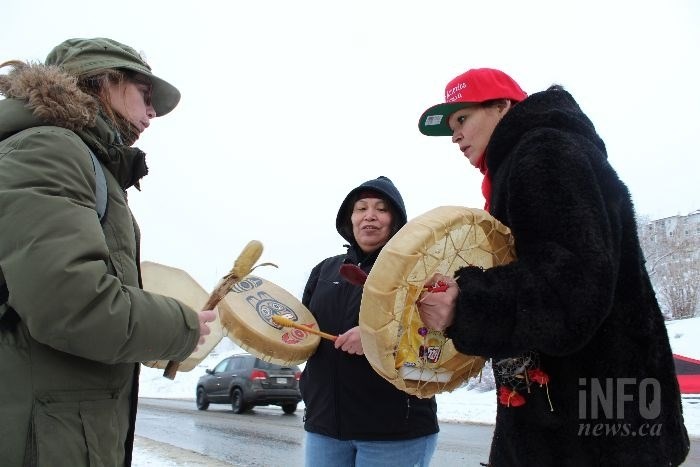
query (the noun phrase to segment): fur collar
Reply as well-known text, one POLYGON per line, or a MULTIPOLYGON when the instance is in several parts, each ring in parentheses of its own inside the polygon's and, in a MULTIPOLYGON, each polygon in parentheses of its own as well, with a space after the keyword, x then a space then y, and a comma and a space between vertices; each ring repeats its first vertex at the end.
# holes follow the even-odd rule
POLYGON ((91 96, 78 89, 76 77, 66 73, 56 66, 47 66, 40 64, 13 62, 15 67, 9 74, 0 76, 0 93, 8 98, 20 99, 27 102, 25 107, 30 110, 35 118, 46 124, 62 127, 74 131, 94 126, 99 107, 98 102, 91 96))
POLYGON ((0 93, 8 98, 0 101, 0 141, 18 132, 35 126, 50 125, 65 128, 74 132, 84 141, 115 177, 124 190, 132 186, 139 188, 139 181, 148 171, 145 160, 145 154, 137 148, 124 145, 115 129, 111 126, 103 115, 98 101, 78 88, 76 77, 66 73, 57 67, 18 62, 10 62, 15 67, 10 73, 0 76, 0 93))
POLYGON ((605 146, 602 140, 597 133, 592 122, 583 112, 572 96, 566 91, 557 87, 553 87, 548 90, 536 93, 531 95, 523 101, 517 104, 507 113, 496 127, 487 148, 486 164, 489 172, 492 176, 515 145, 528 132, 548 128, 580 135, 590 141, 599 148, 603 156, 607 158, 605 146))

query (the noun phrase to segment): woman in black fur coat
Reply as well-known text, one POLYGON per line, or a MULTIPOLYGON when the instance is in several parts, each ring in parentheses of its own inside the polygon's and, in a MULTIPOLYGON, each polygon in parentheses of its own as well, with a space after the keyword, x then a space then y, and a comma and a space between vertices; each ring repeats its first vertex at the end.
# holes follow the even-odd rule
POLYGON ((571 95, 558 85, 528 97, 513 79, 497 69, 472 69, 449 82, 445 92, 446 102, 429 108, 419 120, 419 131, 430 136, 449 136, 472 165, 481 170, 487 211, 513 231, 518 259, 510 264, 485 270, 470 266, 457 271, 454 278, 438 276, 432 280, 445 280, 451 286, 445 293, 425 294, 419 305, 424 324, 447 333, 462 354, 491 356, 498 389, 498 409, 489 462, 490 466, 675 466, 683 463, 690 446, 683 420, 680 395, 664 321, 647 274, 638 239, 633 205, 628 190, 608 161, 604 143, 571 95))

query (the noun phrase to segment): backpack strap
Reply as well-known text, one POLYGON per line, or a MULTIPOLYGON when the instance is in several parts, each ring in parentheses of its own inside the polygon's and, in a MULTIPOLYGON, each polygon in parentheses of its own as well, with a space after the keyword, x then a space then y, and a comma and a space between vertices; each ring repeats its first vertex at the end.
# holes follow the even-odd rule
POLYGON ((107 188, 106 178, 100 162, 90 148, 86 146, 87 147, 91 157, 96 178, 96 209, 100 222, 102 222, 106 212, 108 195, 107 188))
POLYGON ((15 329, 17 324, 20 320, 19 316, 14 309, 8 306, 4 306, 7 302, 9 297, 9 292, 6 284, 4 281, 0 286, 0 306, 3 306, 0 310, 0 332, 10 331, 11 333, 15 329))
POLYGON ((9 291, 5 282, 3 282, 0 286, 0 305, 5 304, 7 301, 9 297, 9 291))
MULTIPOLYGON (((96 177, 96 211, 98 215, 98 219, 102 223, 106 212, 108 196, 107 185, 105 174, 99 161, 90 148, 86 145, 91 157, 93 167, 96 177)), ((9 291, 6 282, 3 282, 0 286, 0 305, 4 305, 9 300, 9 291)), ((0 325, 3 324, 2 321, 3 316, 0 314, 0 325)))
POLYGON ((21 320, 19 316, 13 308, 6 306, 9 296, 9 291, 5 282, 0 285, 0 305, 4 306, 0 310, 0 332, 4 332, 6 331, 13 332, 16 328, 17 325, 21 320))

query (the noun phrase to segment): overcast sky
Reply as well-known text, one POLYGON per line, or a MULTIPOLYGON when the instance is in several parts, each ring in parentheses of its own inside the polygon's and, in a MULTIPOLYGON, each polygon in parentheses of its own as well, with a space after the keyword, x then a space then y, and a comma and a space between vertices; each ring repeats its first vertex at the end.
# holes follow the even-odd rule
POLYGON ((442 101, 445 83, 468 68, 489 67, 504 69, 530 94, 557 82, 569 90, 592 120, 607 146, 610 162, 631 190, 637 213, 655 218, 684 214, 700 208, 700 152, 694 142, 700 131, 700 3, 694 0, 622 1, 421 1, 399 0, 137 1, 28 0, 4 3, 0 31, 0 61, 12 59, 42 61, 53 46, 70 37, 111 37, 143 52, 156 73, 182 90, 182 102, 171 114, 156 120, 136 144, 148 154, 149 175, 142 181, 142 192, 130 190, 130 203, 142 229, 142 258, 185 269, 208 291, 229 268, 247 241, 257 238, 266 246, 262 259, 280 266, 256 271, 299 297, 311 268, 325 257, 345 252, 335 227, 337 208, 348 191, 363 181, 385 174, 402 191, 410 218, 443 204, 483 208, 479 175, 447 138, 427 138, 417 131, 417 119, 427 107, 442 101))

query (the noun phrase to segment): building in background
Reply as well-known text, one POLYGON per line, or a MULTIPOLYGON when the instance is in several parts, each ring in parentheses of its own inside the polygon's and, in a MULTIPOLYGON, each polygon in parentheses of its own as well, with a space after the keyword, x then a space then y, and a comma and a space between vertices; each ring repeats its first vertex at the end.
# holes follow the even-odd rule
POLYGON ((644 236, 650 236, 651 242, 659 242, 676 239, 681 241, 685 239, 700 239, 700 208, 685 216, 678 215, 661 219, 649 221, 644 227, 644 236))
POLYGON ((663 311, 668 318, 675 319, 689 318, 697 315, 700 306, 700 209, 683 216, 679 215, 655 220, 640 218, 639 223, 640 242, 646 258, 646 267, 663 311))

